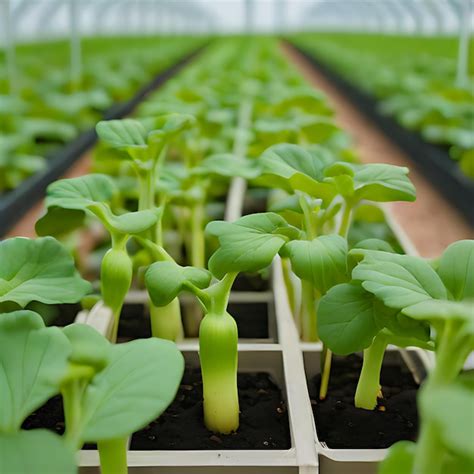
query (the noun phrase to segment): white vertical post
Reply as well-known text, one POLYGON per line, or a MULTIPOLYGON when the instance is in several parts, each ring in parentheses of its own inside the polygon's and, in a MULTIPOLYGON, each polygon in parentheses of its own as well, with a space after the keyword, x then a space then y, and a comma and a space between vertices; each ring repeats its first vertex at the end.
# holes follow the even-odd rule
POLYGON ((17 71, 14 27, 11 12, 10 0, 1 1, 3 24, 7 73, 10 94, 15 95, 17 91, 17 71))
POLYGON ((71 85, 72 90, 76 90, 80 87, 82 72, 81 42, 79 27, 79 12, 77 0, 69 0, 69 12, 70 34, 70 63, 71 85))
POLYGON ((462 6, 461 25, 459 37, 458 59, 457 66, 456 84, 461 87, 466 84, 468 77, 469 42, 471 31, 472 5, 471 0, 464 0, 462 6))

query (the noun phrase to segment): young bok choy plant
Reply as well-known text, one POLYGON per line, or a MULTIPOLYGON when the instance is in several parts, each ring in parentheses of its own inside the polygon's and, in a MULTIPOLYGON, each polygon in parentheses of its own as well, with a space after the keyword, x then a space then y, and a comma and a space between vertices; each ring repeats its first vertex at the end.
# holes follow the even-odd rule
POLYGON ((127 251, 126 245, 131 236, 148 231, 155 226, 159 218, 159 213, 156 209, 133 212, 117 215, 112 212, 111 206, 118 191, 112 179, 105 175, 97 174, 91 174, 80 177, 60 180, 55 182, 48 186, 45 200, 47 212, 36 224, 37 234, 49 233, 58 226, 63 229, 70 224, 70 228, 80 225, 85 215, 92 215, 99 219, 111 237, 111 247, 105 255, 101 264, 101 291, 104 302, 112 311, 114 316, 114 323, 110 337, 112 341, 116 341, 121 310, 132 281, 133 273, 133 266, 132 261, 127 251))
MULTIPOLYGON (((163 204, 157 202, 157 186, 159 177, 165 162, 169 143, 185 130, 193 126, 195 120, 192 116, 185 114, 171 114, 150 118, 146 118, 139 120, 130 119, 103 121, 98 123, 96 129, 98 134, 102 141, 117 152, 118 156, 130 162, 138 180, 139 186, 139 196, 138 207, 139 211, 157 212, 157 205, 163 204)), ((150 316, 153 336, 174 340, 181 339, 183 332, 180 308, 178 299, 174 299, 165 307, 156 307, 150 301, 150 316)), ((163 241, 161 223, 162 208, 160 208, 159 217, 151 229, 142 235, 158 246, 162 247, 163 241)))
MULTIPOLYGON (((301 280, 300 312, 297 318, 303 341, 318 341, 317 307, 319 299, 334 286, 351 280, 347 268, 346 255, 348 246, 347 237, 354 209, 363 201, 384 202, 399 200, 412 202, 415 198, 415 189, 408 177, 408 169, 386 164, 354 164, 335 160, 334 156, 323 148, 315 148, 310 151, 300 146, 289 144, 280 144, 269 148, 259 158, 261 174, 258 182, 284 190, 289 196, 283 203, 279 203, 273 209, 283 213, 290 211, 293 217, 292 221, 301 231, 298 238, 286 246, 281 255, 289 260, 293 271, 301 280)), ((329 349, 325 347, 323 353, 320 398, 326 398, 332 357, 329 349)))
POLYGON ((16 450, 16 455, 1 456, 0 463, 3 472, 37 473, 50 472, 75 472, 70 462, 73 453, 82 447, 84 442, 98 442, 102 474, 123 474, 127 473, 126 450, 126 437, 160 415, 174 399, 184 368, 184 361, 174 343, 156 338, 145 339, 114 345, 88 325, 73 324, 62 329, 55 327, 45 327, 41 317, 32 311, 21 310, 0 315, 0 363, 5 376, 0 378, 0 396, 3 401, 0 411, 0 453, 8 448, 16 450), (66 430, 62 440, 43 430, 29 432, 20 431, 21 426, 26 417, 39 408, 51 397, 62 393, 66 430), (58 453, 50 450, 48 460, 42 452, 39 463, 26 472, 20 465, 28 466, 29 461, 17 455, 29 440, 41 443, 36 448, 30 447, 27 452, 34 452, 42 447, 48 450, 58 448, 58 453))
POLYGON ((217 237, 221 245, 209 260, 209 271, 192 267, 182 267, 173 262, 158 262, 151 265, 145 276, 146 285, 153 303, 158 306, 165 306, 182 291, 189 291, 197 297, 203 308, 205 315, 200 325, 199 336, 200 357, 204 397, 204 419, 206 427, 211 431, 227 434, 237 430, 239 423, 239 406, 237 382, 237 348, 238 334, 236 322, 226 310, 233 282, 239 272, 254 272, 267 267, 283 245, 298 233, 297 229, 288 225, 285 220, 276 214, 267 213, 245 216, 233 223, 217 221, 208 224, 206 232, 217 237), (211 284, 212 277, 218 280, 211 284))
POLYGON ((462 240, 449 245, 439 259, 431 263, 418 257, 404 256, 373 250, 354 251, 356 257, 362 259, 353 272, 353 277, 359 281, 364 289, 378 299, 402 321, 411 321, 410 325, 419 324, 429 324, 434 332, 436 363, 420 391, 419 402, 422 425, 416 447, 409 443, 395 445, 389 457, 383 466, 382 473, 392 473, 397 464, 403 462, 408 473, 433 474, 447 472, 472 472, 474 465, 474 450, 471 442, 473 421, 472 402, 472 380, 463 378, 459 375, 468 356, 474 349, 474 240, 462 240))

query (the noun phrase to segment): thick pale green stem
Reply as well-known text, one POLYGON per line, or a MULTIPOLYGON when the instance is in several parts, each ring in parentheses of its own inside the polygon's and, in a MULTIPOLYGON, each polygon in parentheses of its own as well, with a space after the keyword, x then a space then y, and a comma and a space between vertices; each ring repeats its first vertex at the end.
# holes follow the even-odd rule
POLYGON ((315 294, 313 286, 310 282, 301 279, 301 300, 299 317, 301 325, 301 337, 303 341, 310 342, 317 342, 319 339, 317 329, 317 318, 316 311, 315 294))
POLYGON ((101 474, 128 474, 127 461, 127 438, 118 438, 114 439, 101 441, 97 443, 100 459, 101 474))
POLYGON ((133 264, 125 248, 125 242, 118 244, 113 239, 113 248, 108 251, 104 257, 101 266, 101 291, 104 303, 113 311, 114 323, 110 340, 115 343, 117 337, 120 316, 123 304, 131 285, 133 274, 133 264))
POLYGON ((180 341, 183 337, 183 329, 179 299, 175 298, 172 302, 165 306, 159 307, 155 306, 150 300, 149 305, 152 336, 173 341, 180 341))
POLYGON ((200 357, 203 385, 204 407, 204 420, 207 428, 212 431, 225 434, 237 430, 239 423, 239 404, 237 382, 238 353, 237 349, 238 335, 236 321, 227 313, 208 313, 202 320, 199 333, 200 347, 200 357))
POLYGON ((356 391, 355 398, 355 407, 370 410, 374 410, 377 404, 377 399, 380 389, 380 373, 387 344, 386 336, 382 335, 377 335, 372 344, 368 349, 364 350, 363 364, 356 391))

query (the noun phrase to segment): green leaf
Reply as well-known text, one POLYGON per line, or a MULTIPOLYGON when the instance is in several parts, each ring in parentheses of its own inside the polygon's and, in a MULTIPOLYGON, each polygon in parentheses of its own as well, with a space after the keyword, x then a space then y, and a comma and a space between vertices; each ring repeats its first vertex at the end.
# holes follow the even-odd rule
POLYGON ((82 437, 84 441, 91 442, 124 437, 142 428, 161 415, 175 397, 184 369, 184 359, 174 343, 156 338, 149 338, 111 346, 110 361, 107 367, 96 375, 86 390, 83 400, 83 421, 85 429, 82 437))
POLYGON ((471 469, 474 467, 474 443, 472 442, 474 438, 474 408, 473 404, 474 394, 473 390, 460 383, 455 383, 449 386, 440 387, 435 390, 424 390, 420 395, 419 403, 423 420, 434 423, 436 427, 436 431, 441 439, 444 446, 453 453, 469 461, 471 469))
POLYGON ((19 430, 22 423, 27 416, 60 391, 60 383, 66 371, 68 357, 71 351, 68 341, 59 328, 55 327, 45 327, 42 318, 37 314, 30 311, 23 310, 0 315, 0 431, 9 432, 19 430))
POLYGON ((91 290, 91 285, 80 277, 75 268, 73 258, 68 252, 58 241, 51 237, 39 238, 35 240, 18 237, 0 242, 0 302, 12 301, 23 307, 33 300, 48 304, 73 303, 78 301, 91 290))
POLYGON ((474 301, 457 302, 433 299, 429 299, 405 308, 403 309, 403 313, 411 318, 419 320, 432 322, 439 321, 446 321, 450 320, 465 321, 469 326, 467 329, 474 334, 474 301))
POLYGON ((20 431, 12 434, 0 433, 0 473, 5 474, 76 474, 77 470, 74 455, 61 437, 47 430, 42 430, 20 431))
POLYGON ((416 444, 410 441, 400 441, 390 447, 389 451, 386 458, 381 462, 378 474, 400 474, 404 473, 408 474, 413 472, 414 462, 416 450, 416 444))
POLYGON ((210 156, 202 161, 199 165, 193 169, 193 173, 203 175, 205 176, 214 175, 226 177, 235 177, 239 176, 246 179, 254 179, 260 174, 260 170, 257 168, 255 160, 251 160, 233 155, 229 153, 223 153, 210 156))
POLYGON ((201 289, 206 287, 210 284, 211 278, 211 274, 206 270, 193 267, 183 267, 173 262, 156 262, 150 266, 145 275, 145 282, 153 304, 157 306, 164 306, 168 304, 182 291, 186 288, 186 284, 191 284, 201 289))
POLYGON ((75 178, 58 180, 47 187, 45 204, 49 208, 59 207, 65 209, 83 210, 84 211, 94 204, 107 202, 111 200, 118 191, 113 180, 108 176, 100 174, 91 174, 75 178))
POLYGON ((73 364, 90 366, 94 368, 97 372, 103 369, 108 363, 110 350, 110 342, 91 326, 84 324, 75 323, 67 326, 63 330, 64 335, 67 337, 71 345, 72 352, 68 359, 73 364))
POLYGON ((450 245, 443 253, 439 262, 438 273, 447 288, 455 300, 463 300, 469 298, 474 298, 474 240, 461 240, 450 245))
POLYGON ((280 216, 274 213, 258 213, 242 217, 233 223, 221 221, 215 221, 208 224, 206 228, 207 233, 218 237, 220 246, 209 260, 209 269, 217 278, 221 278, 228 272, 255 272, 268 266, 284 244, 299 235, 299 231, 290 225, 280 216))
POLYGON ((290 144, 279 144, 269 148, 260 156, 259 161, 262 171, 262 176, 257 181, 263 185, 280 188, 290 193, 300 190, 314 197, 329 201, 335 196, 335 190, 334 186, 323 182, 324 178, 324 170, 331 161, 325 154, 319 153, 312 153, 299 146, 290 144))
POLYGON ((422 258, 379 251, 358 249, 354 249, 349 252, 351 256, 357 257, 362 255, 364 258, 352 272, 353 279, 361 281, 364 288, 379 298, 389 307, 400 309, 432 298, 447 299, 447 292, 440 278, 429 264, 422 258))
POLYGON ((96 126, 97 133, 101 140, 116 148, 123 149, 134 146, 146 146, 147 129, 145 127, 140 121, 133 119, 123 119, 117 120, 100 121, 96 126))
POLYGON ((335 234, 330 235, 324 235, 314 239, 312 241, 298 240, 287 243, 282 250, 282 255, 290 259, 294 273, 300 278, 310 282, 320 293, 325 294, 329 289, 338 284, 349 280, 347 265, 347 243, 344 238, 335 234))
POLYGON ((151 228, 158 220, 163 210, 162 208, 157 208, 153 210, 147 210, 131 212, 119 215, 112 213, 109 207, 105 205, 101 206, 93 206, 93 212, 108 226, 117 232, 124 234, 139 234, 151 228))
POLYGON ((366 200, 378 202, 401 201, 414 201, 416 197, 415 189, 408 177, 408 168, 385 164, 367 164, 363 165, 338 162, 329 167, 325 170, 326 182, 333 183, 338 187, 339 193, 355 202, 366 200))
POLYGON ((81 210, 66 209, 55 206, 48 208, 47 212, 36 222, 35 229, 38 236, 50 236, 59 237, 67 234, 79 228, 84 224, 85 216, 85 212, 81 210))
POLYGON ((321 298, 318 308, 318 332, 322 341, 336 354, 345 355, 362 350, 370 346, 380 329, 376 321, 376 312, 383 307, 373 296, 358 285, 345 283, 336 286, 329 290, 327 294, 321 298))

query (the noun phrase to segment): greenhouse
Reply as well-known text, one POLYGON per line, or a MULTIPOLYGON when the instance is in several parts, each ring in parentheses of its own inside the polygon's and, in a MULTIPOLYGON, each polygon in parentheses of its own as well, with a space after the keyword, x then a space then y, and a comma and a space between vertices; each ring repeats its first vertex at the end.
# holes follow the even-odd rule
POLYGON ((472 474, 474 470, 474 29, 474 0, 0 0, 0 474, 472 474))

